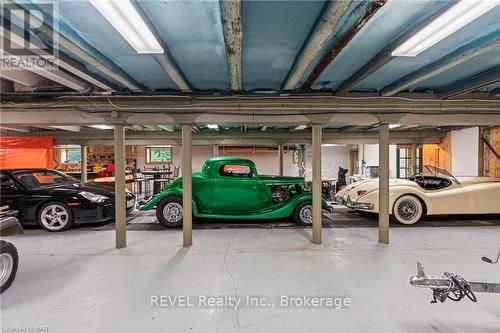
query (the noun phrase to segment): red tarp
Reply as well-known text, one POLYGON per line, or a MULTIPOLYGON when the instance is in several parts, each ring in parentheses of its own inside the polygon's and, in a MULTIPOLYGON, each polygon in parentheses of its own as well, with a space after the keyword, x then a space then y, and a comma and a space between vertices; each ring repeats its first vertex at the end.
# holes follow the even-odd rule
POLYGON ((53 168, 54 164, 53 157, 53 137, 49 136, 41 136, 37 137, 33 136, 29 137, 0 136, 0 169, 17 168, 53 168))

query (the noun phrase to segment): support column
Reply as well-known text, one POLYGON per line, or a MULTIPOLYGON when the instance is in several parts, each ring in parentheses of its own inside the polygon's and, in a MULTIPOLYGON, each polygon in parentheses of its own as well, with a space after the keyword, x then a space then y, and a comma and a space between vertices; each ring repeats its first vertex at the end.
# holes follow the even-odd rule
POLYGON ((389 244, 389 124, 384 123, 379 125, 379 222, 379 243, 389 244))
POLYGON ((412 167, 411 173, 414 174, 416 173, 417 169, 417 155, 416 150, 417 152, 416 144, 412 144, 411 149, 411 169, 412 167))
POLYGON ((86 183, 88 179, 87 176, 87 146, 85 145, 81 145, 81 181, 82 183, 86 183))
POLYGON ((183 247, 190 247, 192 244, 192 160, 191 125, 182 125, 182 162, 181 166, 183 181, 183 247))
POLYGON ((218 151, 218 147, 217 145, 213 145, 213 149, 212 156, 219 156, 218 151))
POLYGON ((299 146, 298 155, 298 163, 299 173, 299 177, 304 177, 305 171, 305 167, 304 169, 305 163, 305 145, 301 145, 299 146))
POLYGON ((283 176, 284 172, 283 171, 283 146, 281 143, 279 146, 278 144, 278 148, 279 166, 279 176, 283 176))
POLYGON ((126 200, 125 193, 126 195, 125 172, 125 129, 123 125, 114 125, 114 148, 115 170, 115 219, 116 241, 116 248, 122 248, 126 247, 126 200))
POLYGON ((322 220, 321 193, 321 163, 322 129, 322 125, 313 125, 312 130, 313 160, 312 185, 313 219, 312 234, 312 242, 315 244, 321 244, 322 220))

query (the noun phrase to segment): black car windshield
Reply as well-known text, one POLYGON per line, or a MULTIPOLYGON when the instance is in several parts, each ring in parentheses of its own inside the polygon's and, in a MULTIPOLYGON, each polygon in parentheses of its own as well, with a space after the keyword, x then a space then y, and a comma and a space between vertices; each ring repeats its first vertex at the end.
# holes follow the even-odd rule
POLYGON ((13 176, 21 183, 30 189, 38 189, 48 187, 71 184, 78 182, 78 180, 61 172, 56 171, 52 170, 20 170, 12 173, 13 176))
POLYGON ((429 173, 433 176, 441 177, 445 178, 449 178, 458 184, 460 183, 453 175, 446 170, 445 169, 434 166, 429 165, 425 165, 425 167, 429 173))

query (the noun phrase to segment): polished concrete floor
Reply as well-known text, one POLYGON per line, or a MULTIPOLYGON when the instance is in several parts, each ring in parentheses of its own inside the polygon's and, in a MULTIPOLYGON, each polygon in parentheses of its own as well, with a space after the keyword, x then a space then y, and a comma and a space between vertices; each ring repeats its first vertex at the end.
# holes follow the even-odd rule
POLYGON ((429 274, 440 274, 446 271, 454 272, 471 281, 500 281, 500 264, 492 265, 481 261, 481 256, 493 256, 500 245, 500 226, 478 226, 391 228, 391 245, 377 245, 377 228, 323 228, 323 245, 310 244, 310 230, 301 228, 254 228, 202 229, 194 231, 194 244, 189 250, 181 247, 182 230, 133 230, 128 232, 128 247, 120 250, 114 249, 114 231, 91 228, 78 228, 62 233, 48 233, 38 229, 28 229, 24 235, 8 237, 18 248, 21 261, 17 277, 12 287, 1 295, 1 324, 3 332, 15 328, 46 327, 48 332, 365 332, 500 332, 500 294, 478 294, 478 304, 467 301, 430 304, 431 291, 409 286, 409 278, 416 273, 416 262, 421 261, 429 274), (279 296, 333 296, 351 300, 351 305, 340 309, 296 307, 292 308, 279 307, 279 296), (267 300, 266 306, 241 307, 212 307, 197 303, 202 295, 236 295, 244 299, 247 295, 267 300), (178 305, 173 308, 152 302, 152 297, 161 296, 190 295, 192 307, 178 305))

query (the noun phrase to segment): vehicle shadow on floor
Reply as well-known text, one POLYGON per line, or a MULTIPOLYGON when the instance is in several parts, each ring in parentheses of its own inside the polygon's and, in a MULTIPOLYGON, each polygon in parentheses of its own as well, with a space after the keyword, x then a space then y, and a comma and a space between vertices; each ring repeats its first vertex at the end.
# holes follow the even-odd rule
MULTIPOLYGON (((391 220, 390 227, 397 227, 464 227, 500 226, 500 215, 467 215, 451 216, 448 215, 444 216, 429 216, 425 217, 419 222, 413 225, 402 225, 391 220)), ((257 221, 253 220, 231 220, 209 219, 195 219, 192 229, 244 229, 248 228, 259 229, 307 229, 311 227, 297 225, 289 219, 257 221)), ((345 212, 323 213, 323 228, 374 228, 378 227, 378 217, 376 214, 351 211, 343 211, 345 212)), ((139 213, 134 216, 130 216, 127 220, 127 230, 173 230, 182 228, 169 229, 162 226, 158 223, 155 216, 146 216, 146 218, 139 213)), ((98 223, 79 225, 75 228, 97 231, 106 230, 114 230, 114 220, 106 223, 98 223)))

